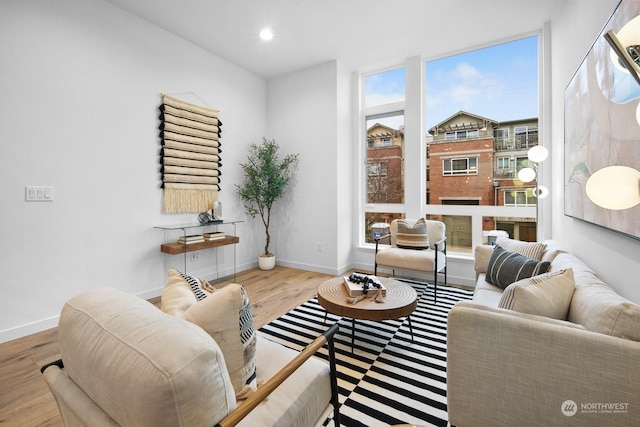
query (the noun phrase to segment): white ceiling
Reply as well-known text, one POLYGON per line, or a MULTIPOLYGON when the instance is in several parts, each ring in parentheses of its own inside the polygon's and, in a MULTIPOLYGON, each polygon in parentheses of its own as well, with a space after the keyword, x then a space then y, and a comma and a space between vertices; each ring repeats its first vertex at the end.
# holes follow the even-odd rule
POLYGON ((349 70, 369 71, 401 63, 405 58, 420 55, 426 58, 439 56, 528 33, 541 29, 544 22, 550 20, 555 10, 563 6, 564 0, 290 0, 107 0, 147 21, 167 30, 263 78, 268 79, 332 60, 338 60, 349 70), (276 37, 270 42, 264 42, 258 38, 259 29, 270 26, 276 37))

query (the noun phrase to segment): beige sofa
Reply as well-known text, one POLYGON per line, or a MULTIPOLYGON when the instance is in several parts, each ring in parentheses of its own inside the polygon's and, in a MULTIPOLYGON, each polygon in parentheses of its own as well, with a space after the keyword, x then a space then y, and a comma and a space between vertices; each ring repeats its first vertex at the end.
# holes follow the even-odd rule
MULTIPOLYGON (((337 388, 335 380, 335 366, 332 374, 329 364, 311 356, 328 341, 330 356, 333 350, 332 335, 337 330, 335 326, 300 353, 268 340, 258 333, 256 345, 257 390, 245 400, 238 403, 221 348, 205 330, 191 322, 166 314, 148 302, 113 288, 97 288, 70 299, 62 310, 58 331, 62 359, 42 368, 44 376, 56 400, 65 426, 190 426, 301 426, 321 425, 331 411, 333 402, 337 408, 337 388)), ((333 418, 340 419, 336 409, 333 418)))
MULTIPOLYGON (((571 289, 565 319, 556 319, 531 313, 499 308, 508 290, 519 289, 517 285, 503 289, 487 282, 487 267, 494 250, 492 246, 482 245, 475 249, 476 288, 473 301, 455 304, 448 317, 447 382, 448 415, 451 425, 459 427, 506 426, 640 426, 640 307, 621 297, 599 279, 597 275, 576 257, 562 248, 557 242, 547 241, 541 259, 550 262, 549 273, 541 277, 545 278, 555 275, 573 276, 576 289, 571 289)), ((501 241, 506 246, 515 242, 506 239, 501 241)), ((528 286, 537 279, 529 279, 528 286)))

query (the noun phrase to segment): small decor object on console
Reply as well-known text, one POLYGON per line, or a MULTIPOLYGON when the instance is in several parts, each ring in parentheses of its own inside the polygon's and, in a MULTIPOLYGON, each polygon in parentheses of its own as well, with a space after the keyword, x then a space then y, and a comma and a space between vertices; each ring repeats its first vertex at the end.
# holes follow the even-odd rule
POLYGON ((344 278, 344 282, 345 288, 350 297, 373 295, 379 290, 380 290, 384 298, 386 295, 386 289, 384 286, 376 276, 359 273, 353 273, 349 276, 344 278))
POLYGON ((218 200, 214 202, 214 203, 212 211, 212 216, 214 220, 222 220, 222 203, 218 200))

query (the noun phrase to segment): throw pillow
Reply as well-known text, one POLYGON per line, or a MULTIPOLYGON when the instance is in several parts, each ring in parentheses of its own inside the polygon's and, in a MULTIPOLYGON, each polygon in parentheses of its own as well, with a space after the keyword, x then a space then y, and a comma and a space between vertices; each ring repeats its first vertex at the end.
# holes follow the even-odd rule
POLYGON ((571 303, 575 288, 575 283, 572 268, 539 275, 518 281, 508 286, 503 293, 498 307, 525 313, 538 315, 561 320, 566 320, 571 303))
POLYGON ((396 223, 397 224, 396 241, 396 246, 400 248, 411 249, 429 249, 429 241, 426 223, 424 218, 419 218, 413 225, 408 221, 404 219, 398 219, 396 223))
POLYGON ((540 261, 542 260, 547 247, 546 243, 538 242, 529 242, 521 241, 505 237, 497 237, 496 244, 509 251, 518 253, 526 257, 540 261))
POLYGON ((538 261, 514 252, 508 251, 496 244, 489 261, 487 268, 486 279, 487 282, 503 289, 516 281, 534 276, 544 273, 548 270, 550 263, 546 261, 538 261))
POLYGON ((244 399, 257 389, 256 374, 256 346, 257 336, 254 328, 250 302, 245 290, 240 284, 234 283, 225 286, 210 294, 202 300, 198 301, 188 282, 178 273, 171 275, 162 296, 161 309, 167 313, 186 320, 197 325, 206 331, 216 342, 222 351, 229 375, 236 394, 236 399, 244 399))
POLYGON ((211 294, 215 289, 206 280, 197 278, 180 272, 175 269, 170 269, 168 273, 168 280, 163 291, 161 301, 161 310, 166 313, 179 317, 193 304, 211 294))
POLYGON ((582 284, 576 288, 570 309, 569 317, 571 321, 581 324, 588 330, 635 341, 640 341, 640 306, 621 296, 603 282, 587 284, 582 284))

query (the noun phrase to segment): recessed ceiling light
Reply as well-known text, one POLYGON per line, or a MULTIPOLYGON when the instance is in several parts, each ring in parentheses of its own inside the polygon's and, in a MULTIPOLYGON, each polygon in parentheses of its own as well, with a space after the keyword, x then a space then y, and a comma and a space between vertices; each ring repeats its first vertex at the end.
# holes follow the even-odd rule
POLYGON ((267 41, 273 39, 273 33, 271 29, 269 28, 265 28, 260 31, 259 35, 262 40, 267 41))

